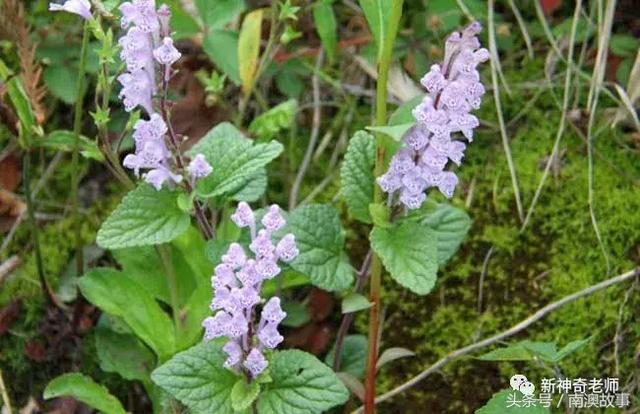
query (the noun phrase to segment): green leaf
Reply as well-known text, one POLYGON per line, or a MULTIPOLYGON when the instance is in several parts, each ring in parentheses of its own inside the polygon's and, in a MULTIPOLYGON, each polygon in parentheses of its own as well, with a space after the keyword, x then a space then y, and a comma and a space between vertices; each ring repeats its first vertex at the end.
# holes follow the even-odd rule
POLYGON ((335 61, 337 50, 337 25, 335 16, 332 5, 333 1, 331 0, 319 0, 313 6, 313 15, 315 26, 321 41, 323 47, 327 53, 330 61, 331 62, 335 61))
POLYGON ((436 205, 434 209, 430 211, 420 220, 422 224, 427 226, 432 229, 435 234, 437 239, 438 263, 441 266, 447 262, 456 252, 469 231, 471 224, 471 220, 465 211, 445 203, 441 203, 436 205))
POLYGON ((379 369, 385 365, 395 360, 403 358, 415 356, 414 352, 408 349, 400 347, 393 347, 387 349, 380 355, 376 364, 376 369, 379 369))
POLYGON ((257 70, 258 60, 260 45, 262 18, 263 20, 264 9, 260 8, 252 11, 245 16, 240 31, 238 43, 238 52, 239 72, 243 94, 247 95, 253 87, 257 70))
POLYGON ((152 352, 141 343, 134 335, 119 333, 105 327, 101 327, 95 330, 96 345, 96 349, 101 369, 106 372, 116 373, 128 380, 134 380, 147 381, 151 372, 155 365, 155 358, 152 352))
POLYGON ((283 325, 289 327, 297 328, 305 324, 311 320, 311 316, 307 306, 299 302, 289 301, 285 301, 282 306, 283 311, 287 314, 285 319, 282 322, 283 325))
MULTIPOLYGON (((368 347, 368 341, 366 335, 347 335, 344 340, 340 357, 340 372, 346 372, 358 378, 363 378, 366 367, 366 359, 368 347)), ((335 355, 335 344, 328 353, 325 359, 325 363, 329 366, 332 367, 335 355)))
POLYGON ((214 1, 204 0, 196 0, 195 3, 199 14, 202 19, 204 24, 209 30, 214 29, 221 29, 230 23, 244 11, 246 7, 244 0, 218 0, 214 1))
POLYGON ((390 219, 390 215, 389 208, 385 205, 381 203, 373 203, 369 205, 369 212, 374 225, 383 228, 388 228, 392 226, 390 219))
POLYGON ((19 119, 23 130, 29 131, 37 127, 36 119, 32 109, 30 101, 26 93, 21 77, 12 73, 6 65, 3 60, 0 59, 0 80, 5 83, 8 95, 19 119))
POLYGON ((362 222, 371 223, 372 219, 369 210, 369 205, 373 202, 374 184, 374 176, 373 172, 375 160, 375 140, 369 133, 362 131, 357 131, 350 140, 341 170, 341 194, 347 205, 349 213, 352 217, 362 222))
POLYGON ((253 202, 258 200, 266 191, 268 180, 266 168, 261 168, 250 178, 248 178, 246 184, 241 189, 231 196, 232 200, 238 201, 253 202))
POLYGON ((189 151, 187 155, 194 155, 201 152, 211 165, 215 166, 212 173, 198 182, 196 189, 199 195, 203 197, 212 197, 236 194, 253 179, 258 172, 282 152, 283 147, 280 143, 273 141, 262 144, 257 144, 243 136, 239 130, 229 123, 222 123, 213 128, 189 151))
POLYGON ((182 2, 179 0, 164 0, 163 3, 167 3, 171 12, 171 21, 172 37, 175 39, 180 39, 193 36, 203 30, 190 14, 183 9, 182 2))
POLYGON ((67 104, 73 104, 76 99, 77 91, 76 84, 78 76, 78 71, 67 66, 61 65, 53 65, 45 68, 43 72, 43 80, 49 92, 55 97, 67 104))
POLYGON ((351 313, 370 308, 372 304, 367 298, 360 294, 353 292, 345 297, 342 301, 342 314, 351 313))
POLYGON ((557 356, 557 362, 563 359, 567 356, 577 351, 582 348, 590 342, 592 338, 587 338, 585 339, 572 341, 559 350, 557 356))
POLYGON ((108 249, 113 249, 137 246, 152 245, 166 243, 176 238, 187 229, 190 223, 190 216, 179 208, 177 202, 178 192, 164 188, 158 191, 144 182, 127 194, 116 208, 102 225, 97 234, 97 244, 101 247, 108 249))
POLYGON ((168 358, 175 350, 175 334, 173 324, 170 318, 160 307, 153 297, 146 292, 144 288, 118 271, 108 268, 94 268, 84 275, 79 282, 80 289, 87 300, 105 312, 122 318, 136 335, 150 347, 160 359, 168 358))
POLYGON ((64 396, 70 396, 101 412, 108 414, 127 414, 119 400, 110 393, 107 388, 94 382, 90 377, 77 373, 69 373, 60 376, 52 380, 47 386, 43 395, 44 399, 49 399, 64 396))
MULTIPOLYGON (((69 152, 73 151, 75 144, 75 137, 73 131, 61 130, 51 132, 46 138, 35 139, 32 144, 38 147, 49 148, 55 150, 69 152)), ((105 159, 97 146, 95 142, 84 136, 80 136, 79 144, 80 154, 87 158, 96 160, 101 162, 105 159)))
POLYGON ((400 142, 405 134, 415 123, 416 121, 397 125, 379 126, 367 126, 366 129, 373 132, 381 133, 391 138, 396 142, 400 142))
POLYGON ((270 374, 273 381, 265 385, 257 403, 259 414, 320 414, 339 404, 345 403, 349 395, 348 391, 332 370, 312 355, 298 350, 289 350, 274 353, 270 363, 270 374))
POLYGON ((508 389, 505 389, 493 395, 493 397, 488 401, 486 405, 476 411, 475 414, 543 414, 551 412, 548 409, 541 406, 536 405, 529 407, 525 407, 521 404, 519 406, 511 406, 508 402, 509 396, 515 393, 518 401, 522 400, 524 396, 520 391, 508 389))
POLYGON ((245 379, 239 379, 232 388, 231 395, 232 408, 236 411, 240 411, 248 409, 256 399, 260 391, 260 384, 256 381, 254 381, 249 384, 246 383, 245 379))
POLYGON ((612 34, 609 44, 609 48, 613 54, 622 57, 633 57, 637 52, 640 45, 640 40, 632 36, 625 34, 612 34))
POLYGON ((223 30, 212 30, 203 38, 203 49, 216 66, 233 82, 238 86, 240 82, 238 56, 238 46, 239 44, 237 31, 223 30))
POLYGON ((567 356, 585 346, 590 341, 590 337, 586 339, 573 341, 568 344, 558 352, 556 342, 537 342, 526 340, 521 341, 511 345, 493 350, 480 356, 479 359, 490 361, 530 361, 538 358, 551 363, 557 363, 567 356))
POLYGON ((389 119, 388 125, 398 125, 411 123, 415 123, 415 119, 413 116, 412 112, 415 107, 420 104, 424 96, 425 95, 418 95, 405 102, 396 109, 392 114, 389 119))
POLYGON ((262 140, 267 140, 272 139, 281 131, 289 128, 294 121, 298 106, 297 100, 293 99, 290 99, 277 105, 263 113, 254 119, 249 126, 249 132, 253 135, 262 140))
POLYGON ((390 228, 382 228, 374 226, 370 236, 371 245, 373 249, 380 257, 386 269, 397 282, 419 295, 424 295, 430 292, 435 284, 437 273, 437 239, 435 234, 430 228, 411 221, 403 221, 390 228))
POLYGON ((151 376, 154 382, 193 411, 199 413, 233 414, 231 394, 234 386, 240 377, 222 366, 227 357, 218 341, 212 341, 207 343, 202 343, 178 354, 154 371, 151 376))
POLYGON ((300 253, 296 259, 290 264, 291 268, 301 273, 308 275, 312 284, 326 290, 333 291, 341 290, 350 286, 353 276, 353 270, 344 251, 345 236, 341 224, 338 212, 332 206, 315 204, 300 207, 290 213, 287 225, 282 233, 294 233, 300 253))

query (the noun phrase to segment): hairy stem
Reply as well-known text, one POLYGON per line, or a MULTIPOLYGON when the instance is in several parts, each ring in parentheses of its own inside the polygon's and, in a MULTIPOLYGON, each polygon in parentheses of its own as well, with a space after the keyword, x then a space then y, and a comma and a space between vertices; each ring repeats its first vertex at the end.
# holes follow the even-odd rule
MULTIPOLYGON (((382 273, 382 264, 377 254, 373 254, 371 265, 370 293, 369 298, 372 305, 370 309, 367 365, 365 383, 365 396, 364 405, 366 414, 373 414, 375 410, 375 404, 376 366, 379 352, 380 302, 380 297, 382 273)), ((378 58, 378 76, 376 88, 376 125, 385 125, 387 114, 387 90, 388 76, 392 58, 393 47, 402 11, 403 0, 394 0, 388 19, 388 27, 384 31, 381 42, 378 58)), ((385 169, 385 153, 388 138, 378 132, 376 136, 376 154, 374 172, 375 177, 382 175, 385 169)), ((379 203, 384 199, 380 187, 375 186, 374 197, 374 203, 379 203)))

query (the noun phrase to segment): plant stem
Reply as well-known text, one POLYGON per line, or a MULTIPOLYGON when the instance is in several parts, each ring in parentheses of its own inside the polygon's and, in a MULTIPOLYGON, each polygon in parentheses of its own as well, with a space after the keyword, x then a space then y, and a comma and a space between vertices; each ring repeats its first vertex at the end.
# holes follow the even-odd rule
POLYGON ((2 398, 4 406, 6 409, 8 414, 12 414, 13 413, 11 403, 5 386, 2 374, 2 372, 0 369, 0 394, 2 398))
MULTIPOLYGON (((364 409, 366 414, 373 414, 375 410, 376 367, 379 350, 379 335, 380 299, 382 272, 382 266, 379 256, 374 252, 371 264, 370 294, 369 299, 372 304, 370 309, 367 363, 365 382, 365 392, 364 409)), ((399 22, 402 12, 403 0, 393 0, 392 7, 387 21, 388 27, 382 27, 381 42, 378 58, 378 76, 376 88, 376 115, 375 124, 381 126, 386 124, 387 110, 387 90, 388 76, 392 58, 393 47, 398 28, 399 22)), ((376 154, 374 172, 375 178, 385 173, 385 155, 388 144, 388 138, 379 132, 376 136, 376 154)), ((384 199, 380 187, 374 186, 374 203, 379 203, 384 199)))
POLYGON ((45 299, 51 306, 59 308, 61 307, 57 300, 46 279, 40 246, 38 228, 35 219, 34 208, 30 185, 31 153, 27 148, 23 161, 23 178, 26 207, 27 205, 28 221, 32 240, 34 247, 34 251, 36 262, 36 266, 39 280, 45 299))
POLYGON ((77 277, 79 277, 84 273, 83 252, 83 245, 81 231, 81 222, 79 214, 79 203, 78 190, 80 178, 79 163, 80 140, 85 84, 86 58, 87 53, 88 41, 90 34, 89 23, 85 21, 84 25, 82 43, 80 55, 79 70, 77 84, 74 120, 74 146, 72 154, 71 196, 71 211, 74 222, 74 227, 76 247, 76 265, 77 277))

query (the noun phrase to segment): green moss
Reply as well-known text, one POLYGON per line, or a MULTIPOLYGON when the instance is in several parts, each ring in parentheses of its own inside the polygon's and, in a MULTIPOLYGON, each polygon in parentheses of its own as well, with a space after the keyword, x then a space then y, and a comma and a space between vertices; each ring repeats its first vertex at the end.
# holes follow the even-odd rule
MULTIPOLYGON (((506 329, 548 303, 634 267, 640 232, 640 188, 626 177, 640 177, 637 155, 618 144, 626 139, 620 131, 604 128, 593 147, 607 162, 595 156, 595 213, 609 261, 609 272, 589 214, 586 145, 568 126, 559 145, 563 157, 559 174, 550 174, 527 229, 521 233, 508 167, 498 131, 480 133, 476 141, 468 149, 466 162, 460 170, 464 188, 475 182, 469 211, 473 221, 472 229, 460 252, 440 273, 436 289, 426 297, 415 296, 386 279, 383 301, 387 308, 383 348, 401 346, 415 350, 417 357, 396 362, 381 371, 380 391, 391 389, 453 350, 506 329), (482 312, 478 313, 478 284, 487 252, 492 245, 495 250, 489 259, 484 283, 482 312)), ((594 337, 589 345, 562 362, 561 369, 569 377, 593 377, 616 376, 612 340, 615 334, 619 308, 629 284, 613 287, 564 307, 538 322, 512 340, 525 339, 555 341, 561 346, 572 340, 594 337)), ((430 412, 471 413, 486 402, 494 392, 508 386, 508 378, 517 370, 535 381, 549 373, 530 364, 484 362, 469 357, 452 363, 407 392, 380 406, 383 413, 411 412, 416 407, 429 407, 430 412)), ((544 92, 536 104, 510 133, 510 142, 525 210, 529 207, 555 139, 559 116, 551 92, 544 92)), ((625 334, 619 355, 620 383, 634 373, 634 347, 640 340, 640 324, 624 324, 625 334)), ((507 121, 521 109, 525 96, 517 93, 510 100, 503 96, 507 121)), ((638 297, 631 297, 623 314, 626 322, 631 317, 630 312, 640 304, 638 297)), ((482 109, 482 118, 492 121, 494 109, 489 101, 482 109)), ((512 85, 528 78, 526 73, 509 73, 512 85)), ((455 202, 463 207, 465 194, 461 190, 455 202)), ((357 327, 366 329, 362 319, 357 327)))

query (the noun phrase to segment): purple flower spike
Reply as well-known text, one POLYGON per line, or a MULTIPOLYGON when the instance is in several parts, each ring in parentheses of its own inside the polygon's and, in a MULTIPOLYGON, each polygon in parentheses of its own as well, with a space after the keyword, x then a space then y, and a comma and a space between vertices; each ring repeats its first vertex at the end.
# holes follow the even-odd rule
POLYGON ((455 32, 448 37, 445 44, 445 55, 442 64, 432 65, 428 73, 421 79, 421 83, 428 93, 419 105, 414 108, 413 113, 416 123, 403 137, 404 147, 393 156, 388 171, 377 179, 377 183, 384 192, 389 194, 391 203, 396 199, 407 209, 418 209, 426 199, 426 190, 436 186, 445 197, 452 198, 458 179, 454 172, 444 171, 449 161, 457 165, 461 164, 466 146, 464 142, 455 139, 452 134, 459 133, 471 143, 473 136, 473 131, 479 124, 478 119, 469 111, 479 108, 485 89, 480 80, 477 65, 489 59, 489 52, 480 46, 480 42, 476 36, 481 30, 481 25, 475 21, 461 32, 455 32))
POLYGON ((262 352, 265 348, 275 349, 285 339, 278 331, 278 325, 286 316, 278 297, 272 297, 262 307, 259 321, 255 320, 258 313, 257 308, 262 301, 260 294, 263 282, 279 275, 281 271, 280 262, 291 262, 299 253, 293 234, 287 234, 279 240, 273 240, 273 233, 285 226, 286 222, 278 206, 272 205, 259 223, 264 227, 257 232, 254 213, 247 203, 241 202, 230 219, 240 228, 250 227, 251 239, 249 257, 240 244, 232 243, 221 259, 222 263, 217 265, 211 281, 215 293, 210 308, 216 316, 206 318, 203 323, 205 340, 223 336, 229 339, 223 348, 228 356, 224 366, 231 369, 240 370, 255 378, 269 365, 262 352))
POLYGON ((214 170, 211 166, 206 160, 203 154, 196 154, 188 165, 187 169, 192 178, 196 179, 205 177, 209 175, 214 170))
POLYGON ((66 0, 63 4, 49 3, 49 11, 63 11, 79 15, 86 20, 91 20, 93 17, 91 13, 91 5, 89 0, 66 0))
POLYGON ((165 65, 171 65, 177 61, 181 57, 181 53, 174 47, 173 42, 171 38, 167 36, 162 40, 162 45, 157 48, 153 51, 153 55, 158 63, 165 65))

